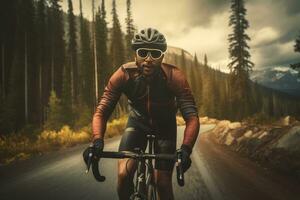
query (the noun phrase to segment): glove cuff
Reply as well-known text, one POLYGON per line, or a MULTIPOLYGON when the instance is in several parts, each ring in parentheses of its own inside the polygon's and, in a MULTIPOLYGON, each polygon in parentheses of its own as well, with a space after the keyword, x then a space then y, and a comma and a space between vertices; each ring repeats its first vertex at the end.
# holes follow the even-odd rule
POLYGON ((185 151, 190 155, 192 152, 192 148, 190 146, 183 144, 181 145, 181 149, 185 151))
POLYGON ((104 140, 100 138, 98 138, 94 140, 93 143, 94 147, 99 148, 99 147, 103 148, 104 144, 104 140))

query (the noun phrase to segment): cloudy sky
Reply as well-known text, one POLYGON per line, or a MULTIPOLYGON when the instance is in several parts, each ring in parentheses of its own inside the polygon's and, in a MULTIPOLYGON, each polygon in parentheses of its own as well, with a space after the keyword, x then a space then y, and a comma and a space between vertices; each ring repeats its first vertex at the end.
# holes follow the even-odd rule
MULTIPOLYGON (((132 0, 132 12, 134 23, 138 29, 149 27, 156 28, 165 35, 169 45, 180 47, 185 49, 192 54, 196 53, 201 60, 206 52, 209 63, 212 67, 219 68, 223 71, 228 71, 226 66, 229 62, 228 55, 228 45, 227 38, 232 29, 228 25, 230 0, 132 0)), ((300 33, 300 0, 245 0, 245 6, 247 10, 247 18, 250 24, 250 28, 246 31, 252 40, 249 43, 251 56, 251 60, 255 63, 255 69, 259 69, 267 67, 277 67, 286 66, 300 60, 300 54, 293 51, 293 47, 295 39, 300 33)), ((119 17, 123 30, 125 31, 124 23, 126 15, 126 0, 116 0, 119 17)), ((84 17, 91 19, 91 0, 82 0, 83 6, 84 17)), ((112 0, 105 0, 108 21, 111 22, 111 8, 112 0)), ((79 14, 79 0, 73 0, 75 14, 79 14)), ((62 5, 63 9, 67 11, 67 0, 63 0, 62 5)), ((96 0, 98 6, 101 0, 96 0)), ((107 26, 111 26, 110 22, 107 26)))

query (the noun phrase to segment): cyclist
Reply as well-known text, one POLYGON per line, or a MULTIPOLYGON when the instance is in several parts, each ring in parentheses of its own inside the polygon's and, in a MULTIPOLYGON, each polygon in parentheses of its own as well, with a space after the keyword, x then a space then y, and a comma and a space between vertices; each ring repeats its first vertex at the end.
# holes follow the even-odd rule
MULTIPOLYGON (((150 127, 156 134, 155 153, 175 153, 176 149, 176 115, 178 106, 186 123, 184 134, 184 138, 181 147, 183 154, 183 168, 185 172, 190 167, 191 163, 190 155, 198 135, 200 125, 199 122, 197 109, 189 86, 183 73, 176 67, 162 62, 167 46, 165 36, 155 29, 151 28, 147 28, 134 35, 132 42, 132 48, 135 52, 135 62, 130 62, 122 65, 110 78, 94 114, 92 123, 93 133, 93 142, 97 152, 101 153, 104 147, 104 135, 106 128, 107 121, 119 99, 122 92, 127 96, 130 109, 127 125, 119 146, 119 151, 134 151, 137 147, 145 150, 146 146, 146 134, 141 127, 150 127)), ((172 184, 172 171, 174 166, 174 162, 162 161, 155 162, 155 179, 157 187, 157 192, 160 199, 174 199, 172 184)), ((120 199, 128 199, 133 192, 133 178, 136 167, 134 160, 120 159, 118 162, 118 194, 120 199)))

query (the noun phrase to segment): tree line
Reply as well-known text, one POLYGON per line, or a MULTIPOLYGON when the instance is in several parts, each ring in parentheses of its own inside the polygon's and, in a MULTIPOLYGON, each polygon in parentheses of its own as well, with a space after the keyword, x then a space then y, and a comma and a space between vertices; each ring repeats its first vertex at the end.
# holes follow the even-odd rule
MULTIPOLYGON (((112 1, 112 27, 108 29, 107 14, 104 0, 100 2, 100 6, 96 8, 94 0, 92 2, 92 8, 93 18, 92 22, 86 19, 82 10, 82 0, 78 0, 80 5, 80 16, 75 16, 73 10, 73 0, 68 0, 68 10, 65 14, 61 7, 60 0, 13 0, 11 1, 1 1, 1 36, 0 40, 1 48, 1 88, 0 93, 1 97, 0 104, 0 133, 7 133, 19 130, 27 125, 43 128, 47 124, 47 120, 54 117, 63 124, 75 125, 82 116, 82 112, 89 113, 87 121, 91 119, 92 114, 103 90, 108 78, 118 66, 131 59, 132 55, 128 53, 130 48, 129 43, 135 31, 131 11, 131 1, 127 0, 127 16, 125 20, 127 33, 122 33, 115 0, 112 1), (55 109, 50 106, 51 102, 56 102, 55 109), (51 109, 57 112, 53 113, 51 109)), ((114 114, 116 118, 125 107, 118 106, 119 113, 114 114)))
MULTIPOLYGON (((99 7, 95 7, 95 0, 91 1, 93 14, 92 21, 87 20, 82 12, 83 2, 79 0, 80 10, 79 16, 75 16, 73 12, 73 0, 68 0, 68 13, 63 12, 60 5, 60 0, 13 0, 0 2, 1 15, 1 36, 0 41, 1 49, 0 130, 0 134, 14 132, 28 126, 38 128, 59 129, 64 123, 76 128, 90 123, 92 114, 110 76, 120 65, 133 59, 130 42, 136 30, 131 11, 131 1, 127 0, 127 15, 125 20, 126 33, 122 32, 120 19, 118 15, 116 1, 112 0, 112 18, 111 27, 108 27, 107 12, 105 5, 105 0, 101 0, 99 7)), ((246 42, 250 39, 245 31, 249 26, 243 0, 231 0, 231 13, 229 25, 233 27, 233 32, 229 36, 229 53, 232 61, 228 65, 230 73, 226 74, 209 66, 207 55, 203 57, 203 62, 199 61, 197 55, 189 57, 183 49, 180 54, 166 53, 165 60, 178 66, 186 73, 192 88, 201 116, 208 116, 223 119, 241 119, 261 112, 267 116, 300 115, 299 104, 296 100, 278 92, 263 87, 249 80, 249 73, 254 65, 250 60, 249 47, 246 42)), ((116 118, 127 112, 126 98, 122 96, 111 118, 116 118)))
POLYGON ((232 81, 232 75, 223 72, 218 69, 213 69, 209 63, 208 56, 205 54, 202 60, 199 60, 197 55, 191 56, 183 50, 181 50, 181 54, 167 53, 166 58, 166 62, 176 65, 185 73, 189 83, 191 86, 199 112, 200 116, 207 116, 220 119, 239 120, 249 117, 263 118, 265 120, 282 117, 287 115, 291 115, 300 118, 300 99, 279 91, 268 88, 248 80, 247 100, 245 101, 232 100, 232 93, 235 93, 231 85, 232 81))

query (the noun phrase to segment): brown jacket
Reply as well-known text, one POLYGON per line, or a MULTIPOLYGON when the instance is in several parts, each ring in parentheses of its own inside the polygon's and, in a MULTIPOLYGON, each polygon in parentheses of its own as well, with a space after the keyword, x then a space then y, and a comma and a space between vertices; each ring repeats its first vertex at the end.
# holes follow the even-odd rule
MULTIPOLYGON (((161 67, 152 80, 145 80, 139 69, 134 62, 130 62, 123 65, 112 75, 106 87, 94 114, 92 126, 93 130, 93 139, 99 138, 103 138, 106 128, 106 123, 110 115, 114 109, 122 93, 126 95, 131 108, 137 113, 144 116, 149 120, 149 124, 157 127, 168 126, 168 123, 175 120, 177 108, 178 106, 186 123, 186 127, 184 133, 184 137, 183 144, 193 147, 198 135, 200 125, 199 122, 197 109, 188 83, 183 73, 176 67, 168 64, 162 63, 161 67)), ((176 123, 172 124, 174 127, 176 132, 176 123)))

